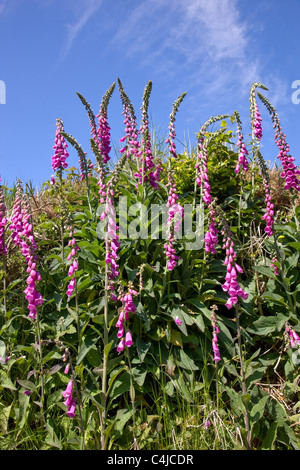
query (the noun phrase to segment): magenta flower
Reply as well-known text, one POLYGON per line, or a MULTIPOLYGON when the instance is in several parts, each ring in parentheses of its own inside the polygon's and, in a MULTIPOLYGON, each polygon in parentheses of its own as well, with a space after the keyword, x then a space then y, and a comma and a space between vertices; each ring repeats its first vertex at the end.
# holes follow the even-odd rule
MULTIPOLYGON (((6 212, 6 207, 4 199, 4 194, 2 185, 0 185, 0 254, 6 255, 7 253, 7 248, 5 242, 5 228, 7 223, 6 212)), ((1 179, 0 177, 0 181, 1 183, 1 179)))
POLYGON ((76 406, 76 402, 74 398, 73 397, 73 381, 71 378, 67 385, 66 390, 62 392, 62 396, 63 395, 65 399, 64 404, 67 408, 66 415, 72 419, 75 415, 76 406))
MULTIPOLYGON (((55 151, 52 157, 52 167, 54 171, 65 169, 68 167, 66 160, 70 154, 66 151, 68 146, 61 132, 64 132, 63 121, 58 117, 56 125, 55 144, 53 147, 54 151, 55 151)), ((52 184, 54 184, 54 179, 51 178, 52 184)))
POLYGON ((27 200, 23 194, 23 189, 20 181, 18 181, 16 195, 13 208, 13 213, 11 219, 11 224, 9 228, 12 232, 12 240, 20 249, 28 265, 26 270, 29 275, 26 280, 27 286, 24 291, 26 300, 28 301, 28 306, 29 312, 28 317, 35 321, 37 310, 37 306, 42 305, 43 301, 42 295, 37 290, 36 283, 41 280, 41 276, 37 269, 36 264, 37 260, 36 251, 37 247, 34 238, 33 231, 33 227, 29 220, 31 218, 29 205, 27 200))
POLYGON ((210 204, 209 209, 209 215, 210 221, 209 228, 205 235, 204 239, 205 245, 205 252, 213 254, 216 254, 216 247, 218 240, 218 231, 216 221, 216 217, 215 219, 216 214, 215 210, 213 208, 212 204, 210 204))
POLYGON ((78 269, 78 262, 76 258, 75 259, 76 253, 79 249, 77 245, 75 240, 74 235, 77 232, 71 227, 69 227, 69 240, 68 245, 71 249, 71 250, 67 257, 67 261, 72 261, 71 265, 69 267, 68 272, 68 276, 72 278, 71 279, 68 285, 66 293, 68 297, 71 297, 74 291, 76 284, 76 272, 78 269))
POLYGON ((183 325, 182 324, 182 321, 180 320, 178 316, 176 316, 175 319, 175 323, 179 326, 183 325))
POLYGON ((235 170, 236 173, 238 173, 241 167, 242 167, 245 172, 249 171, 248 170, 249 163, 247 159, 248 153, 244 141, 243 133, 242 132, 242 124, 240 119, 239 114, 236 110, 234 114, 237 124, 237 131, 238 137, 237 146, 239 150, 238 162, 237 163, 235 170))
POLYGON ((267 108, 271 117, 273 123, 273 127, 275 131, 275 142, 279 150, 277 158, 281 161, 283 170, 281 176, 285 182, 284 189, 295 189, 296 191, 300 191, 300 178, 299 180, 300 171, 295 164, 295 158, 290 155, 290 150, 289 145, 286 141, 286 135, 283 133, 279 118, 278 117, 275 108, 270 104, 269 100, 259 93, 258 94, 260 98, 267 108))
POLYGON ((125 346, 130 348, 133 343, 132 336, 126 324, 130 319, 130 314, 135 313, 137 308, 133 301, 133 297, 139 294, 133 287, 129 287, 127 293, 120 294, 117 300, 119 300, 122 302, 122 306, 119 310, 119 315, 118 319, 116 323, 116 327, 118 328, 117 336, 120 340, 117 347, 117 350, 119 354, 124 350, 125 346), (125 338, 123 337, 125 332, 125 338))
POLYGON ((280 270, 279 269, 274 263, 278 261, 276 256, 273 256, 272 261, 272 265, 271 263, 270 267, 273 268, 274 272, 275 275, 279 275, 280 274, 280 270))
POLYGON ((267 205, 266 212, 262 217, 262 219, 266 221, 266 224, 265 231, 268 237, 271 237, 273 234, 273 226, 274 220, 273 222, 274 210, 274 205, 272 202, 272 194, 273 192, 274 191, 270 190, 270 185, 266 179, 264 179, 265 199, 265 201, 267 205))
POLYGON ((223 241, 223 249, 226 249, 226 257, 224 263, 227 268, 227 272, 225 278, 225 282, 222 286, 222 289, 229 294, 229 298, 225 304, 229 310, 231 308, 238 302, 238 296, 245 300, 248 298, 248 294, 241 288, 237 281, 237 274, 243 272, 242 268, 236 263, 236 254, 234 250, 234 244, 229 235, 223 241))
POLYGON ((297 333, 288 325, 286 325, 286 332, 288 336, 290 341, 290 345, 292 348, 300 344, 300 339, 297 333))
POLYGON ((262 126, 261 124, 262 120, 255 98, 254 99, 254 111, 252 121, 252 126, 255 137, 259 140, 263 139, 262 138, 262 126))

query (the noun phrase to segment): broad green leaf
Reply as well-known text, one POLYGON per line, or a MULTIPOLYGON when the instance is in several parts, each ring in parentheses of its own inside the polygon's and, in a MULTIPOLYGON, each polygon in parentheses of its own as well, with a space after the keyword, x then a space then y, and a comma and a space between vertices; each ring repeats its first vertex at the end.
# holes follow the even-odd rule
POLYGON ((263 440, 261 447, 261 450, 272 450, 274 447, 274 442, 276 438, 277 434, 278 423, 277 422, 273 422, 267 432, 266 436, 263 440))

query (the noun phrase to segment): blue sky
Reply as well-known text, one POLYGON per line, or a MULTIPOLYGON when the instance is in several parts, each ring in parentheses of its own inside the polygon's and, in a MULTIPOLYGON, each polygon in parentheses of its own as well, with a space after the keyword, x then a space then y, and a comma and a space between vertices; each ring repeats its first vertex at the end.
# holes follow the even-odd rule
MULTIPOLYGON (((300 146, 298 137, 300 129, 300 105, 292 102, 293 82, 300 79, 300 49, 299 32, 300 0, 262 0, 254 2, 243 0, 127 0, 0 0, 0 42, 1 46, 0 79, 6 84, 6 104, 0 104, 0 173, 3 180, 12 185, 18 177, 25 182, 31 179, 37 187, 52 175, 51 156, 53 152, 56 118, 60 117, 64 122, 65 130, 74 136, 89 154, 90 127, 86 113, 76 94, 80 91, 97 113, 103 94, 119 76, 134 106, 139 121, 143 92, 147 82, 152 79, 153 87, 150 99, 150 116, 161 134, 167 130, 172 104, 181 93, 188 92, 175 119, 178 140, 195 145, 195 134, 209 117, 219 114, 231 114, 235 109, 239 111, 243 122, 244 136, 249 132, 249 90, 253 81, 260 81, 270 89, 265 94, 276 108, 293 155, 300 165, 300 146)), ((117 87, 107 110, 114 146, 119 147, 118 139, 124 134, 121 101, 117 87)), ((270 118, 259 102, 263 120, 262 154, 273 163, 277 155, 270 118)), ((77 165, 78 158, 74 148, 70 147, 69 165, 77 165)))

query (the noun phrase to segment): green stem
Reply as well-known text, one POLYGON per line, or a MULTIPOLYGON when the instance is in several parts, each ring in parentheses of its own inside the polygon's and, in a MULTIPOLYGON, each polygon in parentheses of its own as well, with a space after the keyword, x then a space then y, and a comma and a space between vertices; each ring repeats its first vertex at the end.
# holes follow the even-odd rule
POLYGON ((248 408, 246 402, 246 397, 247 391, 245 377, 245 372, 242 352, 241 335, 241 331, 239 319, 239 315, 238 308, 237 304, 235 305, 236 323, 237 331, 238 349, 240 364, 241 383, 242 387, 242 392, 245 398, 245 401, 243 401, 245 408, 244 418, 246 431, 247 433, 247 440, 246 444, 247 446, 247 450, 252 450, 251 435, 249 423, 249 419, 248 408))
POLYGON ((108 341, 108 267, 105 263, 105 290, 104 297, 105 301, 104 306, 104 326, 103 349, 103 358, 102 381, 102 392, 101 405, 102 407, 100 420, 101 422, 101 446, 102 450, 106 450, 107 440, 105 437, 106 419, 107 391, 107 368, 108 354, 106 348, 108 341))
POLYGON ((44 373, 43 364, 42 349, 42 345, 40 327, 40 323, 38 311, 37 310, 35 322, 36 332, 36 333, 38 348, 39 359, 40 365, 40 369, 41 389, 41 405, 43 421, 44 421, 44 404, 45 400, 44 381, 44 373))

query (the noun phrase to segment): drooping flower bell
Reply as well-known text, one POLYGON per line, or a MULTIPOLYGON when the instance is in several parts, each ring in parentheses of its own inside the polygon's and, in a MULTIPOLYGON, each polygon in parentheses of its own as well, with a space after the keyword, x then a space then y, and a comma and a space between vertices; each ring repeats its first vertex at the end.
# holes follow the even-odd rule
POLYGON ((117 336, 120 341, 117 346, 117 351, 119 354, 123 351, 125 347, 131 347, 133 343, 132 337, 131 333, 128 328, 128 321, 130 320, 131 314, 135 313, 137 309, 132 297, 138 295, 138 292, 134 289, 132 285, 130 284, 126 293, 122 293, 118 296, 118 300, 122 301, 122 306, 119 312, 119 316, 116 325, 118 329, 117 336))
POLYGON ((229 298, 225 304, 229 310, 231 308, 238 302, 238 297, 239 297, 245 300, 248 298, 248 293, 245 292, 238 283, 237 280, 238 273, 243 273, 243 269, 236 263, 236 254, 234 250, 234 244, 229 235, 225 235, 223 241, 223 247, 226 251, 226 256, 224 262, 227 270, 225 278, 225 282, 222 286, 222 289, 229 294, 229 298))

